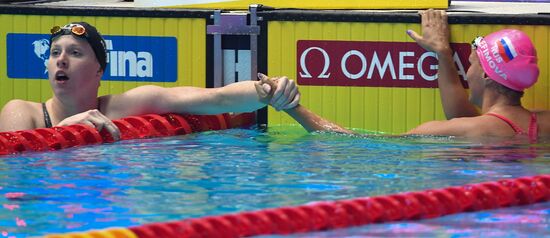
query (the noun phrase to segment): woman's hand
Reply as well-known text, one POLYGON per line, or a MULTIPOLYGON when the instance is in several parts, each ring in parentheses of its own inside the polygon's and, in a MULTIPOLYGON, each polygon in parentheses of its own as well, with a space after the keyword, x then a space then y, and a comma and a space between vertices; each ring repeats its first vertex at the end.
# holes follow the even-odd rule
POLYGON ((407 31, 407 34, 414 40, 423 48, 428 51, 434 52, 438 54, 447 53, 451 52, 449 40, 450 34, 447 19, 447 15, 445 11, 441 10, 436 10, 430 9, 425 11, 420 11, 421 18, 422 32, 422 37, 414 31, 410 30, 407 31))
POLYGON ((81 124, 90 126, 95 128, 99 131, 104 129, 108 131, 112 136, 112 138, 117 142, 120 138, 120 131, 118 127, 108 118, 96 109, 94 109, 74 115, 63 120, 55 126, 64 126, 77 124, 81 124))
POLYGON ((258 76, 259 80, 255 84, 257 92, 261 102, 268 104, 275 108, 277 111, 282 110, 290 109, 295 107, 299 104, 300 96, 296 83, 286 77, 270 78, 263 74, 259 73, 258 76))

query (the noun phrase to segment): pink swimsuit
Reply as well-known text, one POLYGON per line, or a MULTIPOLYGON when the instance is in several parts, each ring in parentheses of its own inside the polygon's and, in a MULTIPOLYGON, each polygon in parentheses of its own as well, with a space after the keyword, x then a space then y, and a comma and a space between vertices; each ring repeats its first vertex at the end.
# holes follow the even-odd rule
POLYGON ((531 119, 529 125, 529 129, 528 133, 525 133, 519 126, 509 119, 501 115, 493 113, 486 113, 485 115, 495 116, 496 117, 502 120, 512 127, 512 128, 516 133, 516 135, 528 135, 530 140, 537 140, 538 136, 537 120, 536 113, 531 113, 531 119))

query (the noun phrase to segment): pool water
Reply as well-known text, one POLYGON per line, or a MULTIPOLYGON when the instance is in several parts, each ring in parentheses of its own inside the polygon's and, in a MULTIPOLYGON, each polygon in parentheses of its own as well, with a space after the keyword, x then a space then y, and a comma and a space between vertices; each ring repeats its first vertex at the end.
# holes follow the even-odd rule
MULTIPOLYGON (((0 234, 4 237, 19 237, 90 230, 111 227, 126 227, 155 222, 159 222, 269 208, 304 204, 312 201, 346 199, 444 187, 541 174, 550 174, 550 139, 531 145, 519 140, 473 142, 446 137, 415 137, 351 136, 322 133, 307 134, 300 127, 273 127, 268 130, 240 129, 201 133, 175 137, 122 141, 116 143, 68 149, 53 152, 31 153, 1 157, 0 162, 0 210, 0 234)), ((550 202, 533 205, 453 215, 434 219, 372 225, 324 232, 293 235, 299 237, 410 236, 479 236, 488 234, 500 237, 541 236, 550 235, 550 202)))

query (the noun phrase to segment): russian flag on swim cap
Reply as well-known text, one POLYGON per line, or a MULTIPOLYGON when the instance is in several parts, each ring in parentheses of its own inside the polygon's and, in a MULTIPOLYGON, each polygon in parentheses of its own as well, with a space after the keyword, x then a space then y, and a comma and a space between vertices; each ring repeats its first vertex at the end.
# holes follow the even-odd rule
POLYGON ((479 41, 479 46, 483 45, 487 47, 477 47, 476 52, 484 72, 493 80, 513 90, 522 91, 532 86, 537 81, 539 74, 539 69, 537 63, 537 54, 533 44, 529 37, 524 32, 513 29, 504 29, 492 33, 484 37, 479 41))
POLYGON ((503 37, 497 43, 497 44, 499 51, 500 56, 504 59, 505 62, 508 62, 513 59, 517 56, 517 53, 513 45, 508 37, 503 37))

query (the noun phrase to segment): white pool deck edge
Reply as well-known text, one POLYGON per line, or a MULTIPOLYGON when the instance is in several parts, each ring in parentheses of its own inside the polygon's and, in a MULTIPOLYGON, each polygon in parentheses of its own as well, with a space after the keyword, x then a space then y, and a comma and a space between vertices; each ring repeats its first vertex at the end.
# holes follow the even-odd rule
MULTIPOLYGON (((495 14, 538 14, 543 13, 550 14, 550 3, 533 3, 511 2, 479 2, 457 1, 453 1, 450 8, 447 10, 450 12, 459 12, 463 13, 465 12, 495 14)), ((106 7, 129 8, 136 8, 139 6, 134 2, 127 2, 120 0, 63 0, 57 1, 31 4, 37 6, 61 6, 84 7, 88 6, 91 7, 106 7)), ((143 7, 143 2, 138 5, 143 7)))

